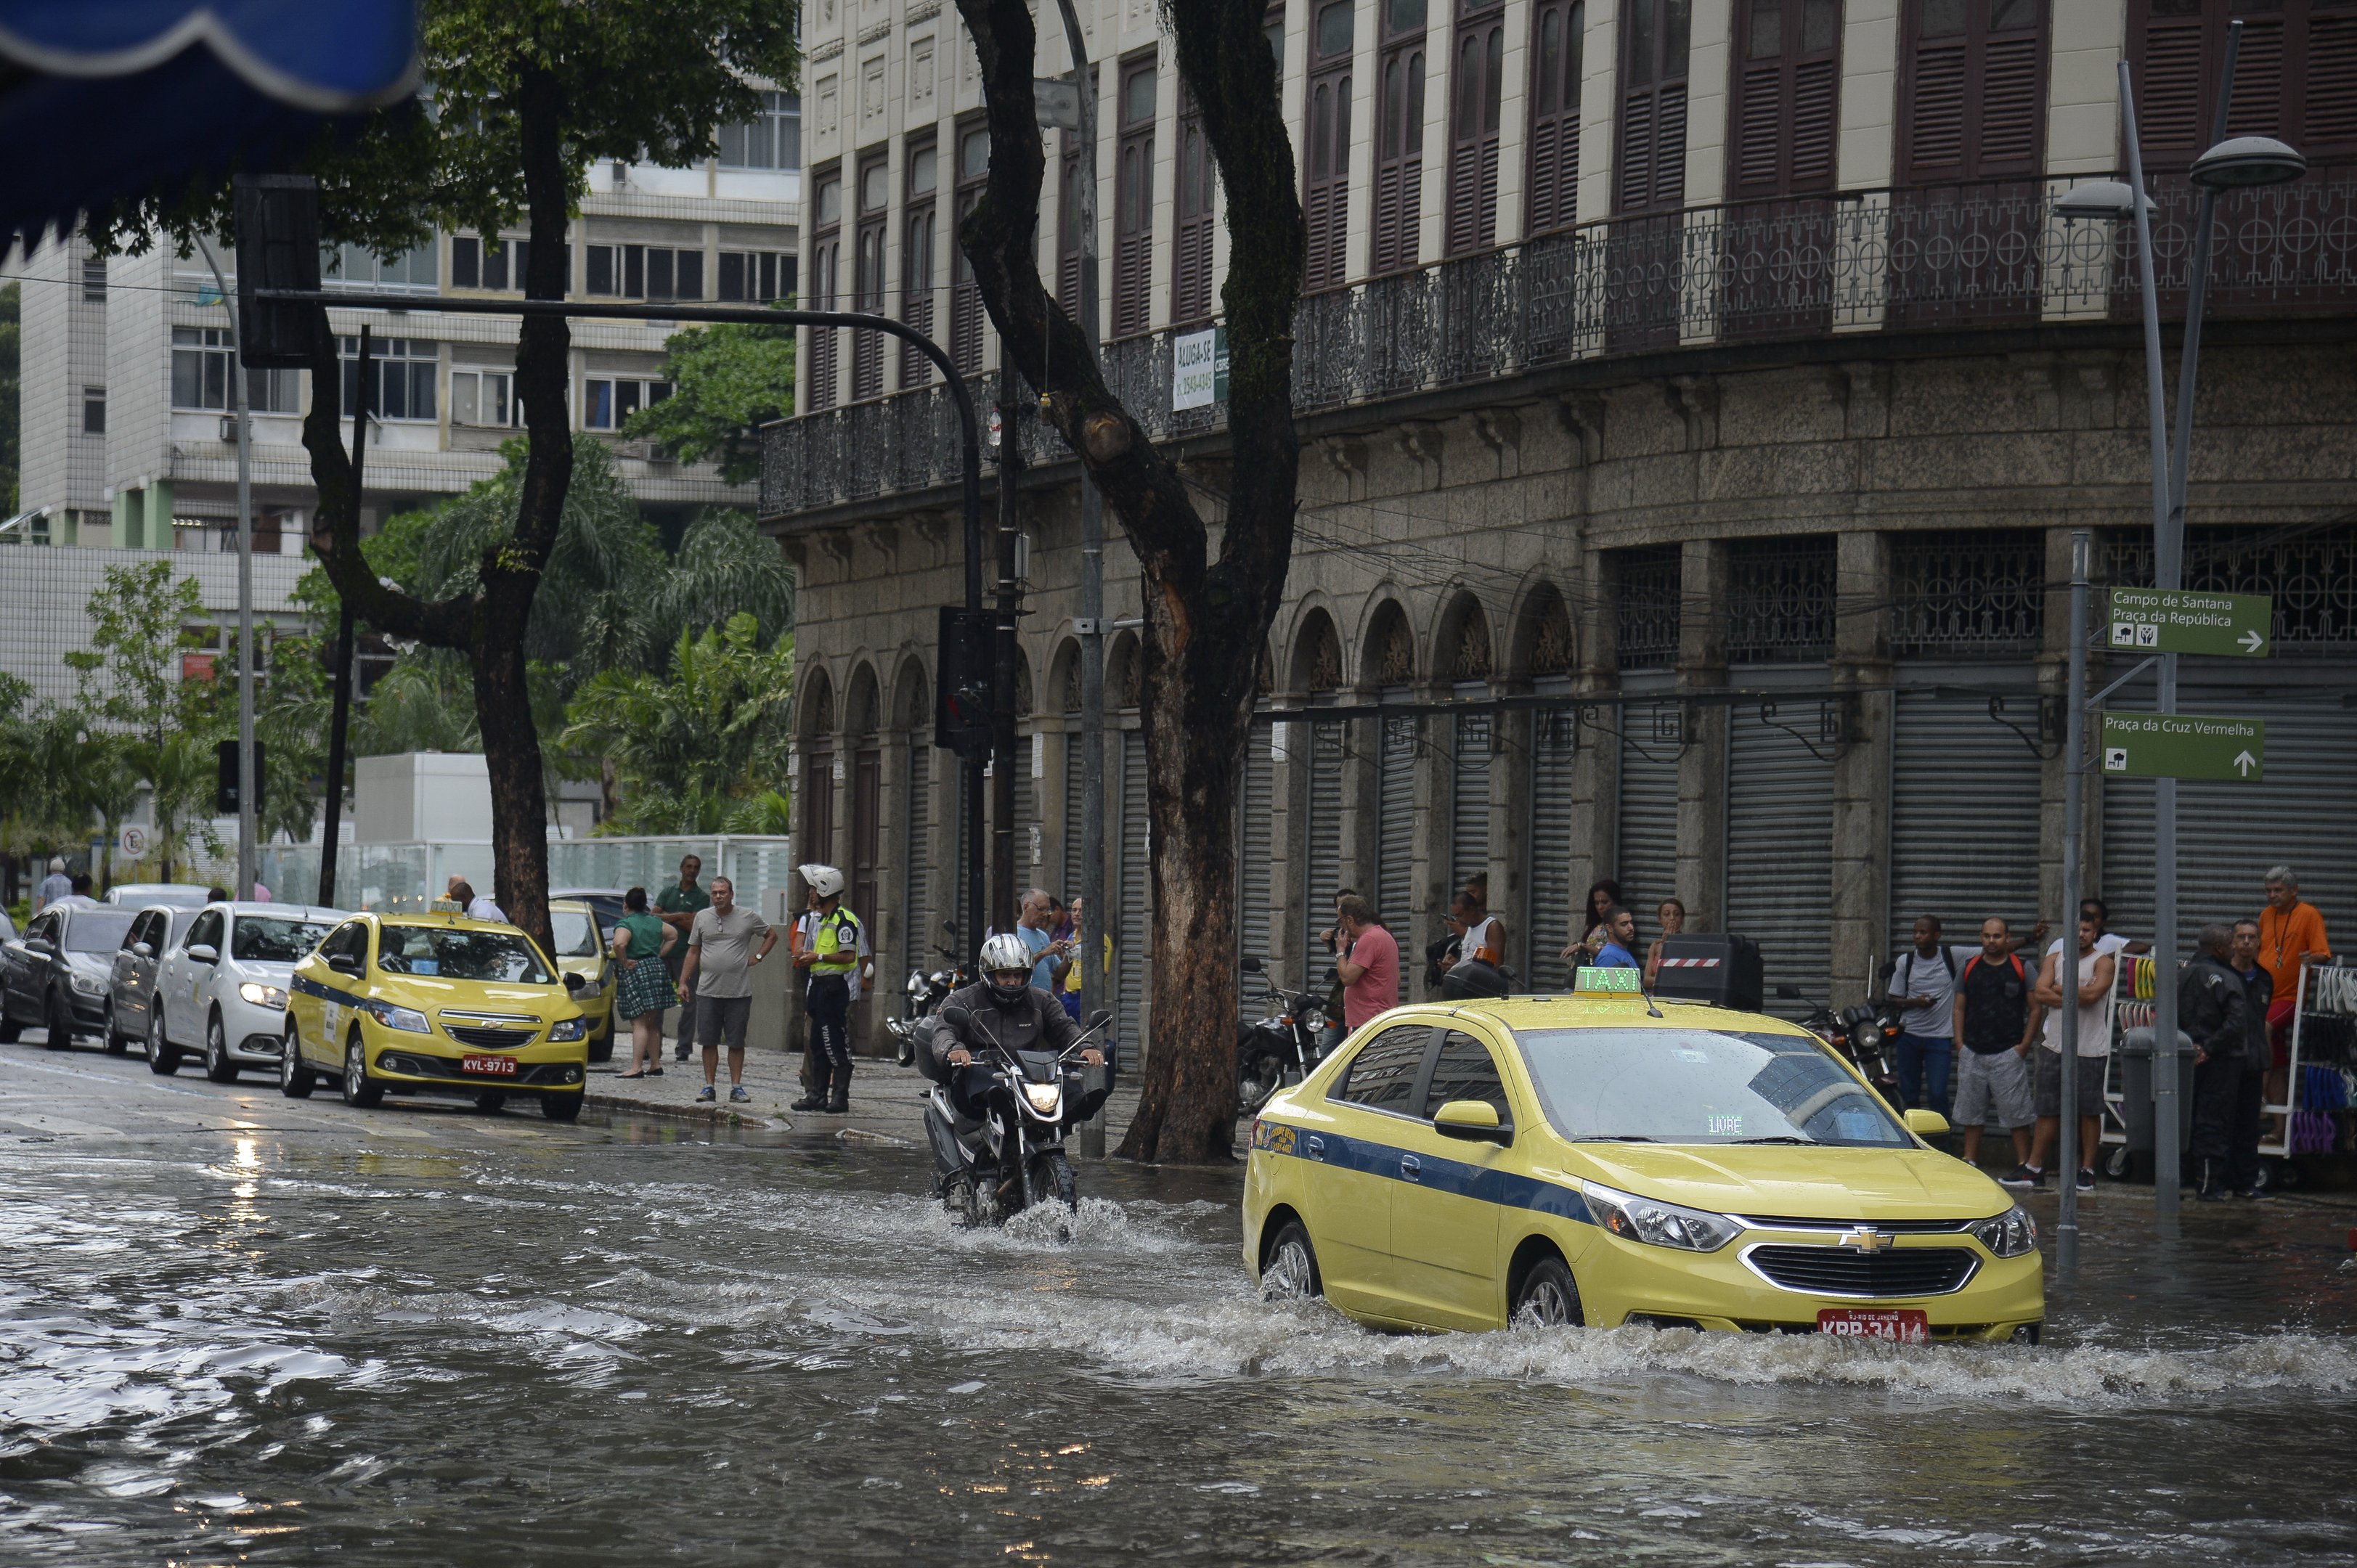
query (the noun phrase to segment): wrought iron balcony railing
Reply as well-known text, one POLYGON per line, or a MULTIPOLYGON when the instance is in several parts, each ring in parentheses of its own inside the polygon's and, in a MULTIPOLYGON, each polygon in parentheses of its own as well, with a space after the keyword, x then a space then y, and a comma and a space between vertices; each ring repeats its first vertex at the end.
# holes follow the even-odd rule
MULTIPOLYGON (((1714 207, 1590 224, 1485 253, 1305 297, 1296 317, 1295 405, 1304 413, 1347 407, 1591 359, 1756 341, 2135 318, 2139 310, 2135 228, 2055 220, 2050 203, 2065 181, 2028 180, 1973 186, 1898 188, 1714 207)), ((2208 307, 2214 316, 2338 314, 2357 308, 2357 163, 2319 166, 2293 184, 2233 194, 2220 205, 2208 307)), ((954 484, 958 456, 954 411, 938 385, 778 422, 765 430, 762 512, 771 517, 954 484)), ((1220 428, 1222 408, 1172 409, 1172 335, 1166 331, 1111 343, 1103 352, 1108 382, 1157 440, 1220 428)), ((2156 271, 2165 310, 2182 314, 2198 197, 2183 174, 2154 175, 2156 271)), ((1020 439, 1034 462, 1063 456, 1061 439, 1032 421, 1021 422, 1020 439)), ((995 374, 973 380, 977 402, 996 397, 995 374)))

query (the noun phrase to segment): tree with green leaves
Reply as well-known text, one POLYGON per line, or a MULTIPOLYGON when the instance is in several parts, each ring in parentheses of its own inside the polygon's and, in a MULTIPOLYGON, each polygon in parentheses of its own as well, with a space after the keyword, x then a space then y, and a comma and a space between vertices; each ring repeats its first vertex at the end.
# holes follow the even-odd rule
MULTIPOLYGON (((373 114, 352 134, 325 136, 296 166, 319 179, 322 241, 362 243, 387 256, 413 246, 439 226, 494 233, 522 219, 532 243, 522 282, 529 299, 563 299, 568 221, 586 191, 588 167, 604 159, 683 166, 716 153, 716 125, 751 118, 760 106, 751 76, 791 83, 797 65, 794 8, 768 0, 663 0, 663 4, 585 5, 576 0, 421 0, 420 61, 433 101, 373 114)), ((315 394, 303 434, 318 497, 311 541, 335 586, 361 620, 392 637, 463 652, 468 663, 490 776, 496 898, 524 929, 547 943, 544 766, 532 714, 529 637, 533 609, 562 524, 575 463, 566 386, 571 334, 563 317, 526 317, 517 349, 517 381, 530 442, 512 527, 486 542, 467 587, 435 597, 384 585, 370 568, 360 541, 360 498, 335 397, 315 394)), ((158 190, 92 217, 88 227, 102 243, 140 244, 160 222, 185 243, 198 227, 233 231, 225 189, 158 190)), ((321 309, 309 355, 314 392, 341 385, 337 349, 321 309)))
POLYGON ((758 426, 793 413, 794 345, 791 328, 721 323, 680 332, 666 339, 666 378, 674 387, 672 395, 636 413, 625 424, 626 435, 663 444, 690 463, 713 456, 728 483, 745 483, 758 478, 761 467, 758 426))

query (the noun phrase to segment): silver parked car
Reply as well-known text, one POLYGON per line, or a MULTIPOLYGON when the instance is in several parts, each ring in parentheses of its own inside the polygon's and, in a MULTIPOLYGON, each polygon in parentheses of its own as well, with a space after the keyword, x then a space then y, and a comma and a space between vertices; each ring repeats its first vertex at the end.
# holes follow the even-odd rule
POLYGON ((185 1054, 200 1051, 208 1078, 223 1084, 234 1080, 244 1067, 278 1068, 292 971, 347 915, 339 910, 296 905, 231 902, 206 905, 163 961, 148 1024, 147 1057, 151 1070, 163 1075, 175 1071, 185 1054))
POLYGON ((105 1039, 109 1054, 124 1054, 133 1044, 146 1040, 153 999, 165 955, 179 941, 199 914, 199 908, 154 903, 138 910, 113 957, 113 968, 105 1009, 105 1039))
POLYGON ((127 906, 137 908, 157 905, 178 907, 193 910, 212 900, 212 891, 204 886, 162 883, 134 883, 117 885, 109 888, 102 902, 111 906, 127 906))

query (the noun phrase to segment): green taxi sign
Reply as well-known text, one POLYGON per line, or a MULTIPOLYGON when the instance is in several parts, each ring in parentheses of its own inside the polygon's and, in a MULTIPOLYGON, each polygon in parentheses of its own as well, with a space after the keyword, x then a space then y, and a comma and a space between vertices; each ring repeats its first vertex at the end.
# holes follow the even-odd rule
POLYGON ((2100 744, 2103 771, 2113 776, 2260 781, 2264 779, 2265 724, 2262 720, 2185 714, 2104 714, 2100 744))
POLYGON ((1641 994, 1641 971, 1633 967, 1582 965, 1575 972, 1575 990, 1579 993, 1609 993, 1641 994))
POLYGON ((2117 586, 2108 591, 2109 647, 2119 650, 2244 657, 2266 657, 2272 627, 2272 596, 2117 586))

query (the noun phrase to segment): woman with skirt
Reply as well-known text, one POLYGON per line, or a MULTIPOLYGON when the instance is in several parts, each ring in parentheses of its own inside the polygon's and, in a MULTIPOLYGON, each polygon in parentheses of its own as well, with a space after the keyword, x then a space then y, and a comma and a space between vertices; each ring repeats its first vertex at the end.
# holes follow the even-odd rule
POLYGON ((679 937, 676 930, 650 911, 644 887, 629 888, 624 899, 625 912, 612 932, 612 951, 621 976, 616 1000, 617 1014, 631 1025, 633 1049, 630 1069, 618 1075, 622 1079, 661 1075, 662 1012, 678 1002, 663 960, 679 937))

